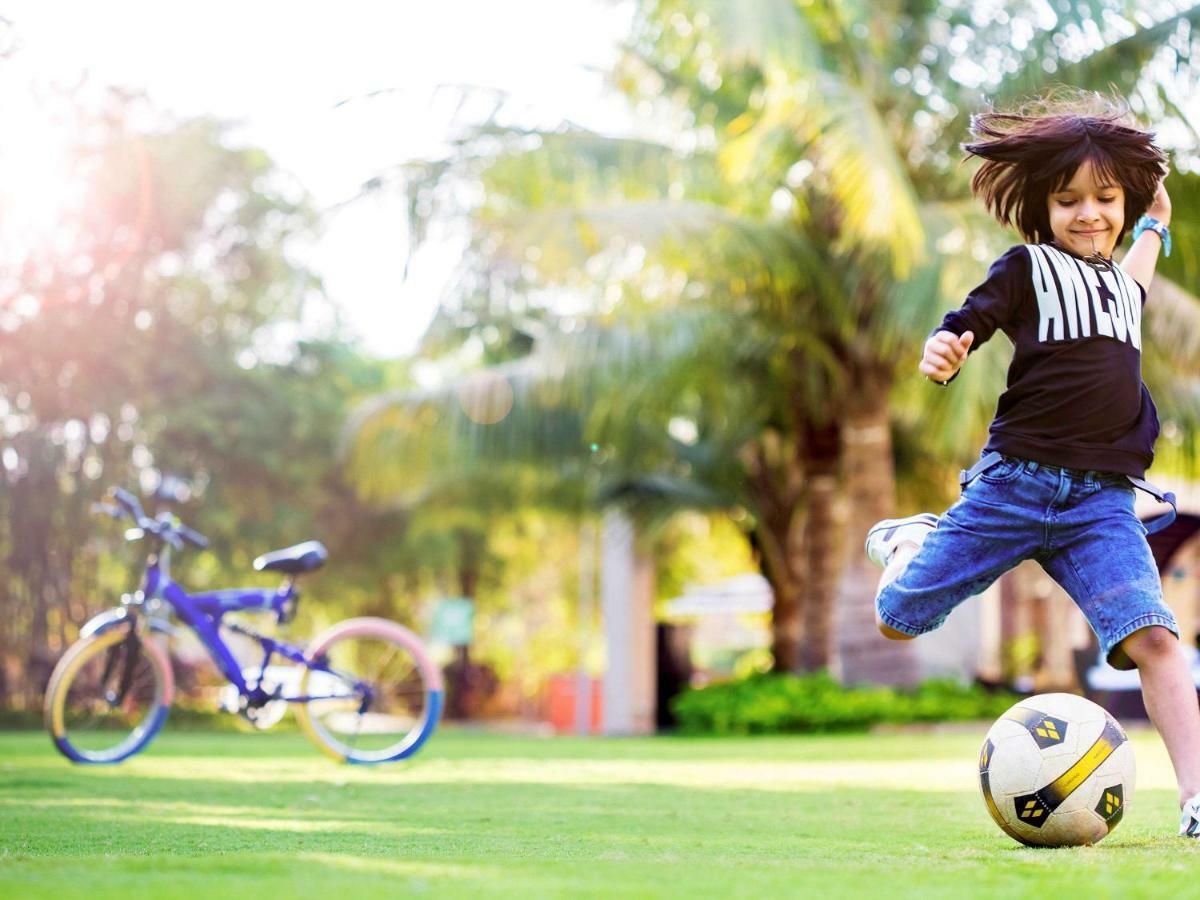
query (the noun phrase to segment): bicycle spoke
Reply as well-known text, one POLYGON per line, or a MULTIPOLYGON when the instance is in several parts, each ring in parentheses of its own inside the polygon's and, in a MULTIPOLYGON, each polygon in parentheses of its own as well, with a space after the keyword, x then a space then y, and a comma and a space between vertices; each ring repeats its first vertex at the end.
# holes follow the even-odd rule
POLYGON ((391 652, 384 664, 379 670, 373 680, 377 683, 382 683, 382 675, 386 672, 388 667, 400 654, 400 649, 396 647, 392 647, 391 652))
POLYGON ((364 714, 361 710, 361 707, 356 719, 356 727, 354 733, 351 737, 349 744, 351 750, 357 749, 357 742, 361 732, 364 718, 364 714))
MULTIPOLYGON (((321 645, 321 653, 344 685, 359 685, 370 692, 369 700, 356 688, 348 703, 309 702, 307 720, 317 740, 340 756, 366 762, 396 759, 414 739, 422 739, 429 726, 427 718, 428 705, 427 672, 409 644, 389 634, 385 622, 376 632, 374 624, 321 645)), ((318 694, 327 690, 321 683, 322 675, 315 670, 310 674, 311 686, 308 693, 318 694)))

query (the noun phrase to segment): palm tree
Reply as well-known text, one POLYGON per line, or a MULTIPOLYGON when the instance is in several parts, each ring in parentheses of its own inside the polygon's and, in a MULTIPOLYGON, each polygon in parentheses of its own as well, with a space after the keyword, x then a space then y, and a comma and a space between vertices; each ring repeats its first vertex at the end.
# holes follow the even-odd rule
MULTIPOLYGON (((822 667, 833 663, 833 585, 840 580, 836 626, 843 677, 906 680, 914 676, 908 645, 882 645, 875 634, 871 601, 877 572, 856 552, 842 573, 843 547, 857 543, 872 522, 892 514, 895 494, 892 424, 917 421, 929 458, 961 458, 978 443, 1003 379, 1003 361, 991 350, 966 371, 933 414, 914 412, 932 402, 909 373, 922 336, 976 281, 1005 238, 972 207, 956 148, 982 89, 1001 102, 1062 80, 1129 93, 1149 112, 1170 112, 1173 97, 1159 75, 1190 60, 1190 25, 1200 21, 1200 7, 1161 6, 1152 22, 1135 16, 1129 3, 1093 2, 1050 14, 1034 3, 1004 8, 889 3, 866 6, 769 0, 732 5, 709 0, 644 0, 617 76, 633 99, 653 107, 660 140, 612 139, 570 128, 549 134, 486 126, 462 141, 458 158, 436 168, 436 178, 409 180, 415 207, 436 195, 447 174, 470 172, 481 184, 483 201, 471 211, 476 238, 469 261, 493 299, 526 298, 532 288, 577 291, 605 273, 623 289, 620 315, 645 322, 648 311, 701 309, 726 321, 693 350, 705 363, 728 351, 722 337, 742 329, 770 336, 753 376, 735 382, 754 396, 733 454, 752 536, 777 594, 775 650, 780 667, 822 667)), ((601 295, 587 308, 592 322, 614 316, 609 297, 601 295)), ((610 413, 633 392, 626 386, 616 399, 597 391, 596 402, 610 413)), ((1187 390, 1168 395, 1183 418, 1196 404, 1187 390)), ((709 375, 711 387, 730 383, 731 372, 718 364, 709 375)), ((1193 364, 1178 352, 1163 354, 1173 372, 1193 364)), ((581 373, 603 367, 602 358, 576 358, 581 373)), ((659 369, 643 367, 641 384, 657 384, 659 369)), ((669 420, 672 397, 655 407, 669 420)))
MULTIPOLYGON (((714 2, 644 4, 639 59, 678 83, 678 67, 663 66, 667 61, 717 59, 719 68, 747 63, 758 72, 759 105, 731 122, 730 132, 744 116, 744 130, 724 147, 735 174, 778 170, 777 160, 809 159, 816 171, 829 173, 826 187, 842 214, 835 241, 869 250, 881 244, 888 254, 885 267, 873 267, 849 295, 854 317, 850 341, 830 333, 830 343, 845 366, 848 398, 839 420, 851 534, 856 537, 891 512, 894 490, 889 420, 898 346, 911 340, 902 311, 921 308, 926 327, 935 320, 923 303, 896 303, 923 279, 912 274, 954 230, 938 229, 931 219, 956 212, 954 202, 965 194, 965 175, 947 165, 973 106, 968 91, 986 85, 1000 102, 1025 93, 1043 91, 1052 78, 1081 86, 1097 83, 1129 93, 1152 86, 1156 100, 1170 100, 1146 75, 1148 62, 1200 18, 1200 8, 1163 7, 1156 23, 1119 21, 1134 10, 1127 4, 1078 4, 1049 22, 1034 22, 1031 7, 992 14, 982 9, 886 4, 863 9, 815 2, 801 7, 783 0, 733 6, 714 2), (1087 46, 1078 37, 1089 24, 1099 32, 1102 47, 1087 46), (1029 32, 1024 49, 1011 39, 1020 24, 1029 32), (972 71, 962 63, 980 59, 972 71)), ((877 574, 860 554, 855 554, 842 581, 842 671, 847 677, 896 675, 897 658, 879 651, 870 603, 877 574)), ((1187 59, 1191 47, 1181 42, 1175 60, 1187 59)), ((976 406, 974 420, 990 412, 990 402, 976 406)), ((977 226, 964 229, 966 235, 989 234, 977 226)))

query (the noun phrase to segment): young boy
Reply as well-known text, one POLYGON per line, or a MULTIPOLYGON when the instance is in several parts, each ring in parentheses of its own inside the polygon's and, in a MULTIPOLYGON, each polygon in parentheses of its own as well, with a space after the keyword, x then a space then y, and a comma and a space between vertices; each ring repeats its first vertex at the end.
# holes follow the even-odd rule
POLYGON ((1141 378, 1141 310, 1161 246, 1169 253, 1170 200, 1162 185, 1167 161, 1150 134, 1127 124, 1124 111, 1096 98, 1025 114, 985 113, 972 121, 976 141, 963 150, 984 160, 971 185, 1000 223, 1014 226, 1028 243, 1011 248, 992 265, 987 277, 927 340, 919 370, 942 386, 952 381, 970 353, 1001 329, 1014 344, 1014 355, 982 458, 964 477, 962 498, 940 518, 927 514, 877 523, 867 536, 867 553, 884 571, 876 601, 879 630, 889 639, 907 640, 937 628, 955 605, 983 590, 1024 559, 1035 559, 1069 593, 1087 618, 1112 666, 1139 669, 1145 706, 1168 750, 1178 779, 1182 835, 1200 838, 1200 705, 1143 527, 1134 512, 1134 485, 1155 492, 1143 479, 1159 429, 1155 406, 1141 378), (1135 220, 1134 242, 1119 267, 1111 259, 1113 250, 1135 220))

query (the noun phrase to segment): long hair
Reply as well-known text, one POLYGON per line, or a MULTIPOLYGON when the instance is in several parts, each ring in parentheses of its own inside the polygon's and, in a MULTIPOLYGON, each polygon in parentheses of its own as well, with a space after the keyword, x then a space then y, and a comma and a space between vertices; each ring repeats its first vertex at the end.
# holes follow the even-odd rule
POLYGON ((1134 126, 1125 103, 1096 94, 1078 93, 1044 100, 1014 113, 990 111, 972 117, 971 132, 975 140, 961 146, 968 155, 984 160, 972 180, 972 190, 1001 224, 1014 226, 1028 243, 1047 243, 1053 240, 1048 211, 1048 195, 1065 189, 1081 164, 1090 160, 1098 181, 1119 184, 1125 191, 1124 225, 1116 243, 1151 204, 1160 179, 1167 173, 1166 155, 1154 142, 1154 134, 1134 126))

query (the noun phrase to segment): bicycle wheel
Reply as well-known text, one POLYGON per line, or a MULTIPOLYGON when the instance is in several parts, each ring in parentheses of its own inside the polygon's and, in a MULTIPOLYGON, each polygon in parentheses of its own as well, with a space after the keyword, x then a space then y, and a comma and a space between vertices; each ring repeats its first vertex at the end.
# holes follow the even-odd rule
POLYGON ((127 627, 117 627, 74 643, 58 662, 48 683, 44 708, 45 724, 58 751, 78 763, 117 763, 142 749, 158 732, 166 718, 174 689, 172 669, 166 652, 152 640, 130 635, 127 627))
POLYGON ((347 620, 332 627, 313 640, 305 654, 311 663, 301 678, 299 694, 314 698, 297 706, 297 717, 307 733, 321 749, 338 759, 353 763, 380 763, 402 759, 415 753, 434 730, 441 713, 443 693, 441 674, 429 659, 419 638, 406 628, 385 619, 365 617, 347 620))

